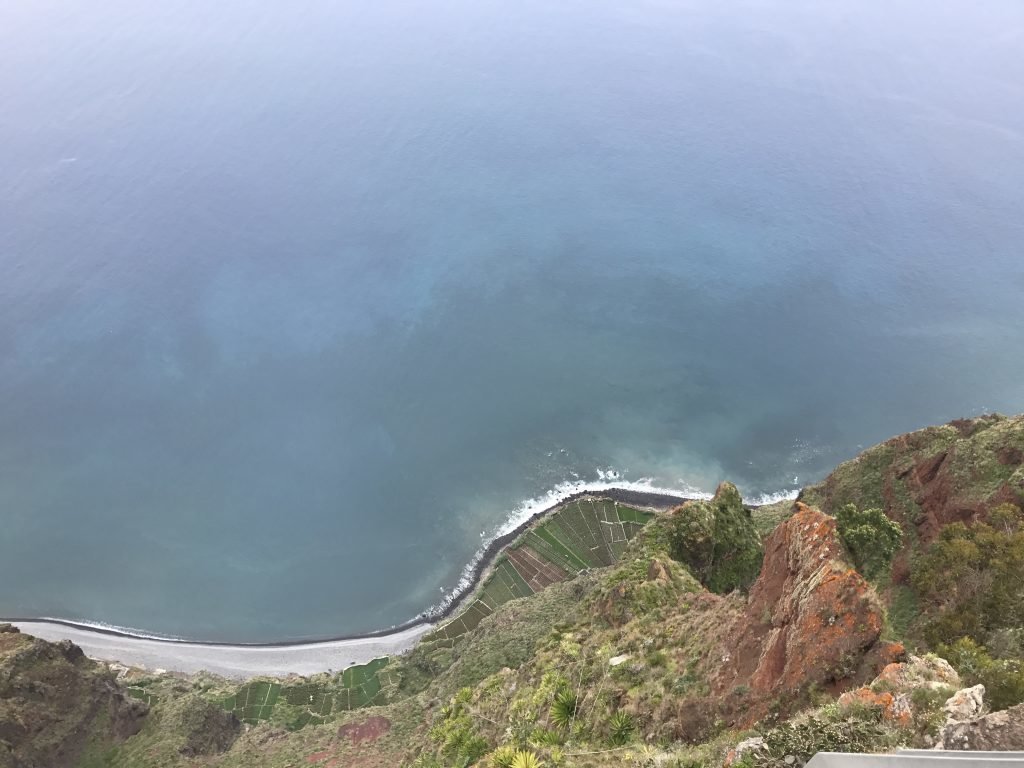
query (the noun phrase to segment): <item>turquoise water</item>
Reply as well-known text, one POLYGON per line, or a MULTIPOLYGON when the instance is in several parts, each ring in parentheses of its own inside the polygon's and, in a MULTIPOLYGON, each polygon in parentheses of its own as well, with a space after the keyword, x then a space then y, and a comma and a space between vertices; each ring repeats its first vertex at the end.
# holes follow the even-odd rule
POLYGON ((564 483, 616 480, 707 492, 729 477, 749 496, 792 491, 868 444, 905 430, 987 410, 1024 411, 1024 9, 1018 0, 661 1, 481 0, 242 3, 43 0, 0 7, 0 616, 57 615, 204 639, 267 640, 354 632, 390 625, 419 613, 451 591, 474 552, 519 509, 564 483))

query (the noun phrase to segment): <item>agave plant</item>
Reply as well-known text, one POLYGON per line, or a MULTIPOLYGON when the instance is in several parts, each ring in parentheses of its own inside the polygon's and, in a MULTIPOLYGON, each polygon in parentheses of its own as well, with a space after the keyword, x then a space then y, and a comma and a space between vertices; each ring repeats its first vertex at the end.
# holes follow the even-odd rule
POLYGON ((549 713, 550 720, 556 727, 564 729, 569 727, 578 711, 579 699, 576 693, 571 690, 566 688, 561 690, 556 696, 549 713))
POLYGON ((540 728, 533 731, 530 737, 529 741, 532 746, 541 747, 545 747, 562 744, 563 736, 559 732, 547 729, 540 728))
POLYGON ((632 736, 635 729, 635 723, 631 715, 622 711, 616 711, 609 720, 609 740, 613 745, 620 746, 626 744, 632 736))
POLYGON ((516 751, 515 757, 510 768, 539 768, 543 765, 534 752, 523 750, 516 751))
POLYGON ((518 750, 514 746, 508 745, 504 745, 494 750, 489 757, 489 763, 492 768, 512 768, 516 758, 518 750))

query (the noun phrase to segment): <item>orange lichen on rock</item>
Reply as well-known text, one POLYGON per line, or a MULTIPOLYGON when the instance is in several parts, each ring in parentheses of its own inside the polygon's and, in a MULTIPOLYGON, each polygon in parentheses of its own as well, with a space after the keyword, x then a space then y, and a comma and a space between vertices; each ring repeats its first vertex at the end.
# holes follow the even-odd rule
POLYGON ((883 719, 904 727, 909 726, 912 721, 912 710, 905 694, 894 695, 888 691, 876 692, 866 686, 845 693, 840 697, 838 703, 841 709, 867 708, 881 711, 883 719))
POLYGON ((727 662, 717 676, 715 688, 723 692, 737 685, 747 685, 754 698, 766 699, 784 693, 797 693, 812 684, 847 686, 858 678, 869 679, 885 661, 898 657, 896 648, 879 648, 883 617, 882 605, 866 580, 849 565, 833 518, 798 502, 795 513, 767 538, 761 573, 751 590, 746 612, 727 633, 732 638, 723 660, 727 662))

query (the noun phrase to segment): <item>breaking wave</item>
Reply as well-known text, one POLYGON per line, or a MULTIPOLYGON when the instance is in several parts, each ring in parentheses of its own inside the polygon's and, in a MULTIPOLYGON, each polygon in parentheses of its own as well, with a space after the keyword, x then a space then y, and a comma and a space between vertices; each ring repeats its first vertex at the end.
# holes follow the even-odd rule
MULTIPOLYGON (((664 487, 656 485, 652 478, 644 478, 634 481, 627 481, 614 469, 596 469, 597 480, 563 482, 543 494, 526 500, 516 507, 493 533, 485 539, 481 547, 462 571, 458 583, 438 602, 423 612, 416 618, 427 620, 444 616, 449 613, 453 606, 477 586, 483 561, 492 553, 492 545, 496 540, 514 533, 536 517, 580 493, 622 490, 654 495, 673 496, 682 499, 710 499, 714 495, 681 481, 677 487, 664 487)), ((744 499, 748 505, 759 506, 797 498, 798 490, 793 489, 761 494, 744 499)))

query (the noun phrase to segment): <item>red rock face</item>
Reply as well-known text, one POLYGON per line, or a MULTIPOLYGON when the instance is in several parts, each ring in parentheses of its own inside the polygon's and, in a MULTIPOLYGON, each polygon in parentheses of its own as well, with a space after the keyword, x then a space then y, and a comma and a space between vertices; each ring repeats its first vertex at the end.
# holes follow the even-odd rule
POLYGON ((352 743, 357 745, 364 742, 373 743, 391 730, 391 721, 386 718, 377 716, 358 723, 351 723, 341 726, 338 731, 338 737, 350 739, 352 743))
POLYGON ((729 630, 725 655, 714 686, 719 695, 746 686, 749 709, 742 719, 752 723, 766 711, 758 703, 798 695, 811 684, 841 688, 870 677, 894 655, 879 641, 883 616, 881 605, 870 585, 851 567, 837 535, 834 519, 799 502, 796 513, 767 538, 762 572, 752 588, 746 612, 729 630))

